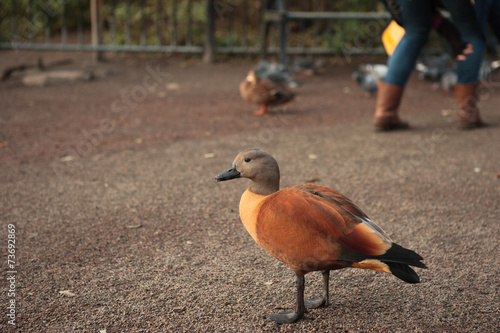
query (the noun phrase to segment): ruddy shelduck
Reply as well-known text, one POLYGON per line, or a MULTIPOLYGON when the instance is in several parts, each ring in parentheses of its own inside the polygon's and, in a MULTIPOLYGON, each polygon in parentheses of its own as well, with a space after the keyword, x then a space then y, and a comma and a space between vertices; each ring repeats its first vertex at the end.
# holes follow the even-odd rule
POLYGON ((347 197, 329 188, 314 184, 296 185, 279 190, 280 174, 277 161, 269 154, 259 149, 252 149, 238 154, 230 168, 214 178, 219 182, 237 178, 247 178, 252 180, 251 186, 243 193, 239 207, 240 217, 246 229, 255 241, 267 252, 290 267, 296 273, 297 298, 296 309, 288 312, 271 314, 271 319, 278 323, 291 323, 302 317, 307 308, 316 308, 329 305, 329 271, 351 267, 367 269, 389 273, 408 283, 420 283, 419 277, 410 266, 427 268, 422 262, 423 258, 412 250, 406 249, 392 242, 383 230, 369 219, 367 215, 347 197), (323 271, 323 292, 321 297, 304 300, 304 275, 313 271, 323 271))

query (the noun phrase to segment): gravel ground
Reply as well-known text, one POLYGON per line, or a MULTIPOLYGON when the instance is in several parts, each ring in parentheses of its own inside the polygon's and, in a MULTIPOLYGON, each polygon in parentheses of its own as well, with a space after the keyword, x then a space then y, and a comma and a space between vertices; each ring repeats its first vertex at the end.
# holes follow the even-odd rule
MULTIPOLYGON (((33 63, 40 54, 47 63, 70 58, 73 62, 62 69, 93 69, 95 81, 40 87, 23 87, 19 73, 0 85, 0 119, 1 221, 0 240, 3 274, 0 331, 48 332, 333 332, 497 332, 500 325, 499 193, 500 183, 499 81, 486 83, 480 106, 485 119, 493 125, 482 130, 462 131, 455 129, 453 96, 431 89, 430 84, 411 77, 402 106, 402 116, 414 126, 409 132, 375 133, 370 124, 376 98, 366 96, 349 77, 361 58, 349 63, 333 58, 321 74, 302 78, 296 101, 263 117, 253 116, 254 107, 240 100, 237 85, 254 62, 242 59, 209 66, 194 60, 160 57, 115 57, 95 67, 87 54, 14 52, 1 51, 0 69, 21 63, 33 63), (312 181, 334 188, 352 199, 398 243, 423 255, 429 270, 417 270, 423 282, 412 286, 384 273, 351 269, 331 273, 331 306, 310 311, 300 323, 279 325, 268 320, 268 313, 295 306, 295 274, 256 245, 240 223, 237 210, 240 195, 249 184, 244 179, 216 184, 213 176, 227 169, 239 150, 256 146, 271 152, 281 165, 282 187, 312 181), (16 238, 15 297, 9 297, 7 253, 9 224, 14 225, 16 238), (7 305, 15 299, 15 329, 9 322, 7 305)), ((321 273, 306 275, 306 297, 320 293, 321 273)))

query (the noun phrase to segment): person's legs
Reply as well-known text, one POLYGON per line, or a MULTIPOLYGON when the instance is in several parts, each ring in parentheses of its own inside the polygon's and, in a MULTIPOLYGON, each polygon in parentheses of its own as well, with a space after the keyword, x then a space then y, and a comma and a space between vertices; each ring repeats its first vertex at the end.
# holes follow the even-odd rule
POLYGON ((467 55, 466 60, 457 62, 458 83, 454 87, 455 94, 458 104, 458 119, 460 127, 465 128, 472 128, 486 125, 480 117, 477 105, 478 98, 477 93, 477 88, 479 84, 479 75, 480 69, 483 59, 484 45, 485 45, 480 22, 478 22, 474 9, 469 0, 442 0, 443 4, 450 13, 455 24, 465 42, 473 45, 473 53, 467 55))
POLYGON ((400 0, 400 10, 405 33, 388 61, 388 71, 384 80, 379 82, 376 109, 373 123, 378 129, 385 130, 403 129, 409 127, 407 123, 399 119, 398 114, 398 110, 403 93, 405 84, 414 68, 417 59, 421 49, 427 41, 429 31, 432 24, 432 11, 430 1, 426 0, 420 0, 416 1, 408 0, 400 0))
POLYGON ((473 83, 479 81, 479 70, 483 59, 484 39, 480 24, 476 17, 474 9, 469 0, 442 0, 442 2, 451 15, 451 17, 456 26, 459 31, 462 38, 465 42, 473 45, 474 53, 467 55, 467 60, 457 62, 458 83, 473 83))
POLYGON ((429 32, 432 25, 432 10, 430 1, 422 0, 417 1, 407 0, 400 0, 401 10, 405 33, 393 53, 388 62, 388 72, 384 82, 401 86, 404 86, 413 70, 420 51, 427 41, 429 32))
POLYGON ((491 1, 488 3, 490 3, 488 15, 488 22, 491 29, 495 35, 498 43, 499 42, 500 44, 500 1, 496 0, 491 1))

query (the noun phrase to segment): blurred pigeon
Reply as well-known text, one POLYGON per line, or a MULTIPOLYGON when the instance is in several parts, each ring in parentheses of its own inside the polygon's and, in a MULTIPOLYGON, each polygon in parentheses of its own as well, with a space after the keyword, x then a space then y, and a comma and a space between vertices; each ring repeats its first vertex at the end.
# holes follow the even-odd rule
POLYGON ((289 70, 294 73, 298 73, 302 75, 309 76, 313 75, 323 68, 325 65, 325 61, 321 59, 301 58, 294 58, 289 61, 288 66, 289 70))
POLYGON ((279 63, 272 63, 265 60, 261 60, 254 68, 254 69, 260 78, 264 78, 276 83, 277 83, 293 88, 300 86, 300 83, 291 77, 288 71, 285 66, 279 63))
POLYGON ((363 64, 358 66, 359 73, 360 72, 372 76, 377 79, 380 80, 384 79, 387 74, 388 68, 388 66, 384 64, 363 64))
POLYGON ((358 66, 358 70, 352 74, 352 79, 356 81, 361 88, 367 92, 371 96, 378 90, 377 83, 379 80, 383 80, 387 74, 388 69, 387 65, 383 64, 362 64, 358 66))
POLYGON ((378 79, 374 76, 368 73, 362 73, 358 71, 357 71, 352 74, 352 79, 356 81, 361 88, 366 91, 369 95, 370 96, 374 94, 377 90, 377 85, 378 79))
POLYGON ((419 78, 434 82, 439 82, 443 73, 447 72, 450 68, 450 62, 451 58, 449 54, 445 53, 438 56, 433 56, 426 53, 423 53, 420 58, 416 65, 416 69, 419 73, 419 78))
MULTIPOLYGON (((458 83, 458 75, 455 69, 450 69, 442 74, 440 81, 441 83, 441 88, 446 92, 450 92, 453 90, 453 86, 458 83)), ((479 80, 486 80, 492 75, 500 69, 500 60, 491 62, 483 61, 479 73, 479 80)))
POLYGON ((489 62, 483 61, 482 65, 481 66, 479 76, 480 80, 484 80, 488 78, 500 69, 500 60, 496 60, 496 61, 489 62))
POLYGON ((458 76, 455 70, 450 69, 442 74, 440 81, 441 83, 441 87, 444 91, 448 93, 452 92, 454 86, 458 81, 458 76))

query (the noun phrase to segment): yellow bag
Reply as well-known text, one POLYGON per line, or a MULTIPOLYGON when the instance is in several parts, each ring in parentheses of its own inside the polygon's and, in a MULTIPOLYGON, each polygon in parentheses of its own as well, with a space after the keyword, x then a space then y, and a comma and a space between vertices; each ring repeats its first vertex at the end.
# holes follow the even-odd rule
POLYGON ((391 55, 401 39, 404 36, 405 32, 404 28, 403 28, 396 23, 393 19, 384 31, 382 35, 382 40, 384 47, 386 51, 389 56, 391 55))

